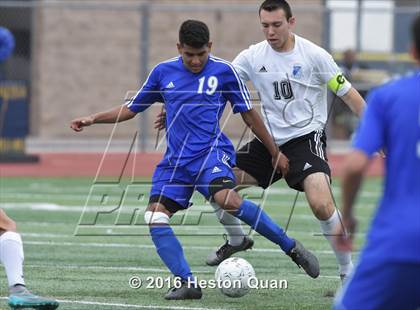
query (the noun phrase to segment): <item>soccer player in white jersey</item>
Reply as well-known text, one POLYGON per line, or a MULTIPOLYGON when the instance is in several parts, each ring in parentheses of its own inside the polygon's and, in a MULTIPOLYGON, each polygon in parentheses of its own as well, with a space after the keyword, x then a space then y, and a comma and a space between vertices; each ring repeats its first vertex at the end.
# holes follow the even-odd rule
MULTIPOLYGON (((237 152, 237 165, 235 172, 238 185, 244 187, 253 185, 266 188, 284 176, 290 188, 304 192, 312 212, 320 222, 322 232, 330 243, 337 259, 341 278, 347 277, 353 266, 350 251, 340 252, 332 242, 332 236, 335 225, 340 222, 340 215, 334 204, 330 188, 331 174, 326 155, 326 138, 324 130, 327 122, 327 86, 349 106, 354 113, 361 116, 365 103, 360 95, 343 76, 331 55, 322 48, 292 32, 296 20, 288 3, 282 0, 265 0, 259 8, 259 17, 266 40, 251 46, 239 54, 233 61, 234 66, 244 81, 251 81, 261 97, 262 113, 265 124, 270 131, 280 149, 289 159, 290 169, 286 176, 276 173, 271 166, 268 152, 258 139, 254 139, 237 152)), ((229 240, 215 252, 210 253, 207 259, 207 264, 216 265, 236 252, 252 247, 253 242, 243 231, 238 220, 214 205, 218 218, 228 232, 229 240)))
POLYGON ((51 310, 56 309, 59 305, 57 301, 32 294, 26 287, 23 275, 23 263, 24 257, 22 241, 20 236, 16 231, 16 223, 6 215, 6 213, 0 208, 0 262, 4 265, 7 277, 10 295, 9 296, 9 305, 12 309, 29 308, 35 308, 41 310, 51 310))

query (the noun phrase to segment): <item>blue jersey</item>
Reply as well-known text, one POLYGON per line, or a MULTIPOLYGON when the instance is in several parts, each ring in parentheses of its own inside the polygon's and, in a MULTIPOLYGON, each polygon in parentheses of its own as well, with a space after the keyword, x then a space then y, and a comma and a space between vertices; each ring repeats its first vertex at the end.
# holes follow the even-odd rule
POLYGON ((252 109, 249 93, 245 85, 241 80, 231 64, 219 58, 209 56, 208 60, 202 71, 198 73, 193 73, 184 66, 181 56, 158 64, 151 72, 143 86, 127 105, 132 112, 142 112, 155 102, 164 102, 166 111, 167 137, 167 149, 164 159, 170 165, 184 165, 196 158, 209 153, 215 148, 222 149, 230 158, 230 162, 234 165, 234 149, 230 141, 221 131, 219 123, 227 101, 231 103, 234 113, 247 111, 252 109))
POLYGON ((373 91, 368 99, 368 105, 358 131, 354 146, 371 157, 375 151, 384 148, 386 152, 386 173, 383 196, 373 221, 367 242, 368 250, 364 251, 364 256, 399 261, 413 261, 420 262, 420 71, 412 76, 391 82, 373 91))

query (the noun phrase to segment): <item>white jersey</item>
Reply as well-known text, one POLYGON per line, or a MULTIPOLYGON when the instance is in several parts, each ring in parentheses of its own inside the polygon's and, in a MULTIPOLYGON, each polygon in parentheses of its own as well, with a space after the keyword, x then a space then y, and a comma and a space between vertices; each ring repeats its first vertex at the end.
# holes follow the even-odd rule
POLYGON ((279 146, 288 141, 324 127, 327 120, 327 84, 333 89, 338 96, 342 96, 350 90, 351 84, 344 79, 337 65, 330 54, 320 47, 301 37, 295 35, 295 45, 292 51, 282 53, 276 51, 265 41, 256 44, 243 51, 234 59, 233 64, 244 82, 250 80, 258 92, 262 103, 262 113, 265 124, 279 146))

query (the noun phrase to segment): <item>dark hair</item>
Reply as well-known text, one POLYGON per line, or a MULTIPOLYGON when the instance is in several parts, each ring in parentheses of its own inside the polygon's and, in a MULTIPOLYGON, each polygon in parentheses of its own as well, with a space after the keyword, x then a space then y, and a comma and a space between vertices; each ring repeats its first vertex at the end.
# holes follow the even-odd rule
POLYGON ((200 48, 209 43, 209 30, 206 24, 200 21, 194 20, 187 20, 182 23, 179 32, 179 42, 181 45, 185 44, 194 48, 200 48))
POLYGON ((261 5, 259 9, 259 14, 260 14, 262 10, 268 11, 271 12, 280 9, 284 10, 287 20, 288 20, 293 16, 291 8, 287 1, 283 0, 265 0, 261 5))
POLYGON ((413 40, 417 53, 420 53, 420 14, 418 14, 415 18, 412 25, 412 36, 413 40))

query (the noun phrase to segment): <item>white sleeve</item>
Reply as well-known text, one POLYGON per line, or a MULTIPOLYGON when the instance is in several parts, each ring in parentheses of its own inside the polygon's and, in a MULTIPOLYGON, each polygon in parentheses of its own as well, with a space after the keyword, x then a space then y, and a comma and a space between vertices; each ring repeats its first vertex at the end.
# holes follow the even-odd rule
POLYGON ((320 84, 327 84, 331 91, 332 91, 339 96, 343 96, 350 90, 352 86, 350 82, 346 80, 340 69, 336 63, 333 58, 328 52, 321 48, 316 52, 316 65, 317 69, 318 77, 320 84))
POLYGON ((253 73, 253 72, 250 60, 251 55, 251 51, 248 49, 244 50, 240 53, 240 54, 236 56, 232 63, 233 64, 235 69, 239 74, 240 78, 245 82, 250 80, 253 73))

